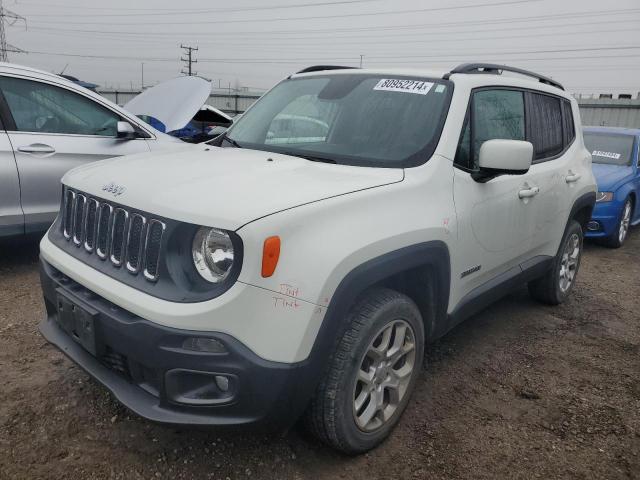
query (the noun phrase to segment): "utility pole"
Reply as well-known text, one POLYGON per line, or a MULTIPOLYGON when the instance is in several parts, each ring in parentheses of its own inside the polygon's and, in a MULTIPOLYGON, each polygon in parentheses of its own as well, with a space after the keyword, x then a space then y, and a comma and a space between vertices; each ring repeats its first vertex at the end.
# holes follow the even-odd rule
POLYGON ((360 68, 364 67, 363 66, 363 61, 364 55, 362 54, 360 54, 360 68))
POLYGON ((192 64, 197 62, 197 60, 193 59, 192 53, 198 50, 198 47, 185 46, 181 44, 179 47, 185 50, 186 58, 181 56, 181 61, 186 63, 187 72, 184 69, 180 72, 189 76, 195 75, 198 73, 192 71, 192 64))
POLYGON ((144 62, 141 62, 141 91, 145 90, 144 89, 144 62))
POLYGON ((23 53, 23 50, 7 43, 5 28, 6 25, 13 25, 19 21, 24 21, 26 27, 26 19, 23 17, 15 13, 4 8, 2 0, 0 0, 0 61, 4 62, 8 62, 8 52, 23 53))

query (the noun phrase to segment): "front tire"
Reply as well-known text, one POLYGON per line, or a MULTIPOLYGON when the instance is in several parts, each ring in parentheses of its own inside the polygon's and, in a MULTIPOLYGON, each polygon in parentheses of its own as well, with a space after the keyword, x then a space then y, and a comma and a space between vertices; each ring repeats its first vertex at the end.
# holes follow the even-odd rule
POLYGON ((562 241, 558 252, 553 262, 553 266, 543 277, 529 282, 528 287, 530 295, 535 299, 543 303, 553 305, 557 305, 564 302, 571 292, 579 269, 582 254, 583 240, 583 233, 581 225, 576 220, 571 220, 562 241))
POLYGON ((627 198, 622 209, 620 217, 615 230, 610 237, 607 238, 605 242, 606 246, 613 248, 620 248, 624 243, 628 236, 632 216, 633 208, 633 203, 631 198, 627 198))
POLYGON ((308 428, 315 436, 328 445, 345 453, 354 454, 365 452, 380 444, 390 433, 399 420, 409 400, 418 376, 424 353, 424 328, 421 315, 415 303, 407 296, 386 288, 375 288, 366 293, 361 300, 354 305, 347 316, 347 329, 338 340, 327 369, 306 414, 305 422, 308 428))

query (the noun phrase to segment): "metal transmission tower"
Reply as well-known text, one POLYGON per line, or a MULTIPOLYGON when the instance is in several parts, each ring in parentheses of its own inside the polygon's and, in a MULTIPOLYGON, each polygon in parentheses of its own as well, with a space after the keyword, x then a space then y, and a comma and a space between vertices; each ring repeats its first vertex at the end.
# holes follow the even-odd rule
POLYGON ((184 69, 180 72, 189 76, 195 75, 198 73, 192 71, 192 64, 198 62, 193 57, 192 53, 198 50, 198 47, 185 46, 181 44, 180 47, 185 50, 186 58, 181 57, 181 61, 186 62, 186 72, 184 69))
POLYGON ((24 21, 26 26, 26 19, 23 17, 15 13, 4 8, 2 0, 0 0, 0 61, 4 62, 8 62, 8 52, 21 53, 25 51, 7 43, 5 29, 6 25, 13 25, 19 21, 24 21))

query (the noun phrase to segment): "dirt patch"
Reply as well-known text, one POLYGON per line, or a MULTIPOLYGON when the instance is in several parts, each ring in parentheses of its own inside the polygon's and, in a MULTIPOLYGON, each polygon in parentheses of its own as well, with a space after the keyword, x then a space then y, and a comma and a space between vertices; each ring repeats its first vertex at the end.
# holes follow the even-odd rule
POLYGON ((544 307, 530 300, 522 288, 460 326, 427 350, 424 370, 409 408, 391 438, 372 453, 354 458, 338 455, 296 430, 284 435, 271 435, 168 428, 142 420, 124 409, 102 388, 41 338, 36 326, 44 314, 37 270, 37 242, 0 246, 0 478, 137 479, 165 478, 170 479, 292 479, 523 478, 640 478, 640 230, 636 229, 626 247, 615 251, 588 244, 577 287, 569 302, 559 307, 544 307))

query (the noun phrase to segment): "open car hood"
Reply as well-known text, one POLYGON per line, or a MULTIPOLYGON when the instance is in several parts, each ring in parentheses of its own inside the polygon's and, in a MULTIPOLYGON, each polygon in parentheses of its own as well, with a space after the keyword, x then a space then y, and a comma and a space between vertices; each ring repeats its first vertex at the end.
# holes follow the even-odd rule
POLYGON ((165 132, 178 130, 186 126, 189 122, 203 106, 211 93, 211 83, 203 78, 192 76, 182 76, 161 83, 142 92, 123 106, 126 110, 137 116, 146 116, 151 117, 163 124, 165 132))

